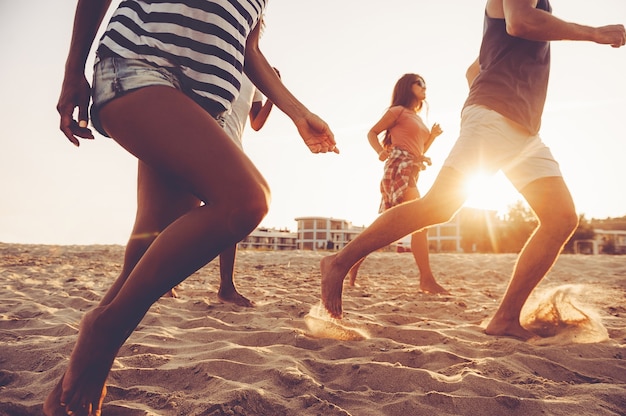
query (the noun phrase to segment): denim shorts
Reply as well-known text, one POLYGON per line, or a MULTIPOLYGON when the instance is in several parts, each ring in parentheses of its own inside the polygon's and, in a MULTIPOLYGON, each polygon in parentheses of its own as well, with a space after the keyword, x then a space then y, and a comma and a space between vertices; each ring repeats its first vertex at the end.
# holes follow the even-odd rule
POLYGON ((532 135, 522 127, 511 121, 497 112, 481 105, 471 105, 463 110, 462 115, 460 135, 443 166, 451 167, 465 175, 470 176, 475 173, 494 174, 500 169, 515 187, 519 191, 535 180, 547 177, 562 177, 561 171, 549 148, 544 144, 539 135, 532 135))
MULTIPOLYGON (((185 87, 180 76, 175 68, 163 67, 156 66, 142 60, 113 57, 108 57, 99 59, 94 68, 92 91, 91 122, 93 126, 98 132, 106 137, 110 137, 103 128, 98 114, 100 109, 107 103, 116 98, 143 87, 152 86, 168 86, 185 92, 185 87)), ((216 102, 213 108, 202 107, 215 118, 223 128, 225 111, 216 102)))

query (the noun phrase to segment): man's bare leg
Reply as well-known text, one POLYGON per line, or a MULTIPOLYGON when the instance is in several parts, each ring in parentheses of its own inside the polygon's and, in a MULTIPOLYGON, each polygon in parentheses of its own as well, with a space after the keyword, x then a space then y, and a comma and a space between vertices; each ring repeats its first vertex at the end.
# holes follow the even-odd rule
POLYGON ((448 221, 462 205, 468 196, 463 185, 464 179, 463 175, 451 168, 443 167, 431 189, 423 198, 401 204, 386 211, 350 243, 337 253, 323 258, 320 263, 321 273, 321 296, 323 304, 333 318, 340 318, 342 314, 342 291, 343 281, 350 269, 357 261, 375 251, 423 228, 448 221))
POLYGON ((533 290, 548 272, 555 262, 563 247, 576 228, 578 220, 572 199, 568 189, 561 177, 550 177, 537 180, 526 187, 522 193, 539 219, 539 225, 522 250, 515 265, 511 280, 504 296, 494 316, 488 325, 485 332, 490 335, 497 335, 510 336, 525 340, 535 335, 520 325, 520 315, 522 308, 533 290))

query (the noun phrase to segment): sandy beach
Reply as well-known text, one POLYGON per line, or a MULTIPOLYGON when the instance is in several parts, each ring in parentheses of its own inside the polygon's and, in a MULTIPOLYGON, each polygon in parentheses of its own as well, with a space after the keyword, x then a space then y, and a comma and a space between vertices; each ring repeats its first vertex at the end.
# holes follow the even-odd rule
MULTIPOLYGON (((546 337, 532 342, 484 335, 483 329, 504 293, 516 256, 511 254, 431 254, 431 265, 440 283, 452 292, 448 295, 429 295, 418 292, 417 270, 410 253, 374 253, 363 264, 357 287, 344 286, 345 328, 337 327, 317 313, 319 297, 319 260, 325 253, 302 251, 239 251, 235 277, 240 291, 257 303, 252 310, 217 301, 218 262, 211 263, 185 281, 178 289, 179 298, 160 298, 121 349, 108 379, 108 394, 103 405, 103 416, 246 415, 343 415, 366 416, 395 415, 626 415, 626 256, 563 255, 528 303, 526 323, 546 337)), ((0 244, 0 416, 41 415, 42 403, 65 369, 83 312, 96 304, 120 271, 123 246, 59 246, 0 244)))

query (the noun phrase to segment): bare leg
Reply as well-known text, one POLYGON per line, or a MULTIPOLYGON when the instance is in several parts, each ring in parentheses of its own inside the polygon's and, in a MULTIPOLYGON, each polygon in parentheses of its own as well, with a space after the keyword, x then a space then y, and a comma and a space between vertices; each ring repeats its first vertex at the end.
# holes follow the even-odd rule
MULTIPOLYGON (((100 303, 105 306, 112 299, 123 284, 132 270, 159 233, 175 220, 187 212, 201 204, 200 200, 192 194, 182 188, 178 182, 152 169, 144 163, 139 160, 138 169, 137 212, 133 231, 126 247, 124 262, 121 274, 100 303)), ((241 306, 252 307, 253 303, 238 293, 233 282, 233 270, 235 255, 232 246, 220 254, 220 272, 222 279, 218 296, 222 301, 235 303, 241 306)), ((168 294, 173 297, 178 297, 173 287, 168 294)))
MULTIPOLYGON (((188 191, 181 187, 179 182, 174 180, 166 175, 161 174, 139 160, 138 164, 137 187, 137 209, 135 221, 131 235, 126 246, 122 271, 118 278, 101 301, 100 305, 107 305, 115 296, 145 252, 162 230, 182 215, 194 208, 200 206, 200 200, 188 191)), ((173 288, 170 293, 175 296, 173 288)))
POLYGON ((242 295, 238 292, 234 283, 234 267, 237 249, 237 245, 235 244, 222 252, 219 257, 220 259, 220 287, 218 293, 218 298, 222 301, 236 304, 245 307, 253 307, 254 303, 242 295))
POLYGON ((526 340, 535 335, 522 327, 519 321, 521 310, 532 291, 552 267, 566 242, 576 228, 578 220, 570 193, 562 178, 558 177, 550 177, 535 181, 526 187, 522 193, 539 219, 539 225, 521 252, 516 263, 510 283, 504 296, 494 316, 486 328, 486 333, 490 335, 499 335, 510 336, 526 340))
MULTIPOLYGON (((115 297, 140 259, 161 231, 168 225, 185 212, 194 207, 199 205, 199 200, 187 192, 182 192, 178 183, 168 183, 167 177, 160 174, 139 160, 138 166, 137 187, 137 210, 134 227, 126 246, 122 271, 100 302, 99 306, 105 306, 115 297)), ((81 322, 81 329, 79 334, 84 340, 78 341, 87 345, 92 337, 89 333, 92 327, 89 323, 94 312, 88 312, 81 322)), ((91 407, 96 408, 100 406, 106 391, 105 387, 98 398, 98 391, 92 392, 93 398, 90 402, 100 401, 98 405, 91 407)), ((50 397, 59 397, 62 393, 63 377, 57 385, 50 397)), ((65 409, 56 409, 60 412, 55 413, 56 403, 53 403, 51 414, 66 414, 65 409)), ((88 374, 96 370, 88 370, 88 374)))
POLYGON ((412 234, 411 239, 411 247, 412 253, 420 273, 420 288, 424 293, 441 294, 449 294, 448 291, 437 283, 431 269, 429 259, 428 232, 426 229, 412 234))
POLYGON ((228 137, 213 119, 181 92, 169 87, 147 87, 118 98, 107 104, 100 112, 104 126, 115 140, 145 163, 161 173, 179 181, 186 190, 206 202, 206 205, 192 209, 167 226, 153 241, 116 293, 112 292, 108 303, 87 313, 82 321, 78 339, 60 387, 55 388, 44 404, 45 415, 72 414, 76 416, 99 414, 105 391, 104 384, 119 348, 136 327, 152 304, 170 289, 210 261, 225 249, 241 240, 257 226, 268 210, 269 191, 266 183, 256 168, 228 137))
POLYGON ((420 230, 426 227, 448 221, 461 206, 467 197, 463 186, 464 176, 452 168, 443 167, 431 189, 423 198, 405 203, 392 208, 383 213, 367 228, 344 248, 335 254, 323 258, 320 263, 321 273, 321 294, 322 302, 330 314, 336 318, 340 318, 342 314, 342 291, 343 281, 352 266, 359 260, 372 252, 389 244, 407 235, 420 230))
POLYGON ((355 286, 356 277, 357 277, 359 269, 363 262, 364 262, 365 258, 362 258, 350 269, 348 273, 349 277, 349 282, 350 286, 355 286))

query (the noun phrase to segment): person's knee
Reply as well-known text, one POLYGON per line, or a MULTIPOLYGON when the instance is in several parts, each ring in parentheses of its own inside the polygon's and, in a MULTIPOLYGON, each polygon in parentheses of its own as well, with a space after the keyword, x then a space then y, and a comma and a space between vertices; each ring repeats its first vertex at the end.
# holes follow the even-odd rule
POLYGON ((261 221, 267 214, 269 210, 269 193, 263 193, 256 197, 247 199, 245 205, 239 208, 240 215, 247 219, 248 223, 248 227, 254 229, 261 221))
POLYGON ((566 238, 570 237, 574 233, 578 226, 579 222, 579 218, 577 214, 573 208, 562 215, 562 231, 566 238))
POLYGON ((247 235, 256 228, 261 221, 267 214, 269 210, 270 198, 270 192, 267 186, 263 184, 259 184, 243 192, 239 192, 236 198, 230 201, 227 211, 229 227, 235 232, 247 235))
POLYGON ((566 240, 573 234, 577 227, 579 222, 579 219, 574 209, 565 209, 556 211, 550 218, 541 222, 541 226, 548 228, 554 237, 560 240, 566 240))

